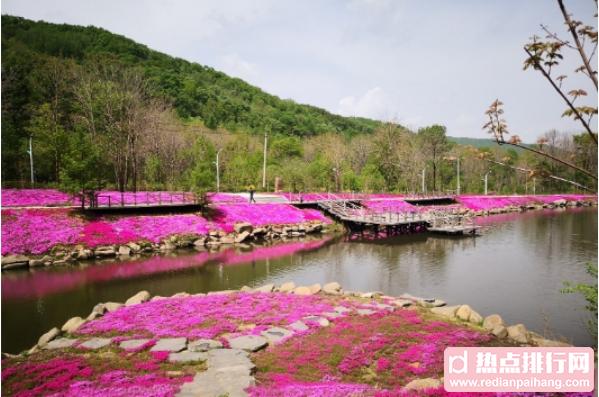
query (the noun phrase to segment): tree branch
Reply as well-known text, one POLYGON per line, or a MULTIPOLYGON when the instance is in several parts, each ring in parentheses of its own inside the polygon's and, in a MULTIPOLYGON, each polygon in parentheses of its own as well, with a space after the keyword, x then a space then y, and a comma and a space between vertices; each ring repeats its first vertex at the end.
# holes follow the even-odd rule
POLYGON ((536 69, 540 70, 543 75, 550 83, 553 87, 563 99, 574 113, 580 121, 595 143, 596 144, 598 143, 597 138, 587 122, 584 120, 579 112, 568 98, 556 84, 548 73, 538 62, 531 52, 524 46, 524 50, 527 54, 533 61, 536 69))
POLYGON ((597 176, 590 172, 571 163, 554 156, 550 154, 534 148, 516 143, 512 143, 504 141, 498 144, 505 144, 514 146, 543 156, 551 159, 566 166, 576 170, 583 173, 597 181, 597 176))
POLYGON ((580 41, 576 28, 569 15, 562 0, 557 0, 565 21, 572 35, 579 53, 582 59, 586 69, 597 90, 598 88, 598 84, 597 77, 591 66, 589 59, 586 55, 584 48, 580 41))
MULTIPOLYGON (((553 175, 548 175, 549 178, 555 179, 561 181, 566 182, 578 187, 589 191, 594 192, 594 190, 578 183, 564 178, 553 175)), ((518 171, 529 173, 534 171, 533 170, 527 169, 521 167, 517 167, 497 161, 489 159, 485 159, 486 161, 500 165, 517 170, 518 171)))

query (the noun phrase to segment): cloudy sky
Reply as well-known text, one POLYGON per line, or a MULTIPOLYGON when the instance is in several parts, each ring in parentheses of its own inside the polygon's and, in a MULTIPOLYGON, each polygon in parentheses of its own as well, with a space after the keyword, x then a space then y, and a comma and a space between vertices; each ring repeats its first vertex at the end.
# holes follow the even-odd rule
MULTIPOLYGON (((511 131, 530 141, 549 129, 575 131, 578 124, 560 117, 565 106, 538 72, 521 70, 524 57, 522 46, 532 34, 541 33, 540 22, 564 33, 563 22, 556 2, 548 0, 449 0, 331 0, 327 1, 261 0, 102 0, 2 0, 2 13, 51 22, 98 26, 126 36, 157 50, 209 66, 245 80, 281 97, 325 108, 336 113, 396 121, 414 128, 435 123, 446 125, 452 136, 483 137, 484 111, 496 97, 505 102, 506 117, 511 131)), ((595 25, 593 0, 566 0, 566 5, 574 15, 595 25)), ((582 86, 572 76, 569 83, 594 92, 585 80, 582 86)), ((564 65, 568 74, 578 65, 572 62, 564 65)), ((589 100, 597 102, 596 94, 589 100)))

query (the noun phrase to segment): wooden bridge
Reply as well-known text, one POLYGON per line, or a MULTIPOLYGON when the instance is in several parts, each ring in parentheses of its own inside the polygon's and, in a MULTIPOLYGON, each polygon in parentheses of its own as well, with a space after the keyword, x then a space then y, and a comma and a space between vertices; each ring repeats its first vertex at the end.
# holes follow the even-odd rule
MULTIPOLYGON (((352 232, 362 232, 366 229, 371 229, 376 233, 384 229, 387 235, 411 233, 425 230, 432 233, 454 235, 474 235, 479 227, 475 225, 474 217, 440 210, 432 210, 425 213, 418 211, 404 211, 391 208, 380 211, 373 211, 362 206, 359 199, 344 199, 327 196, 326 198, 317 202, 318 206, 324 211, 346 225, 352 232)), ((422 199, 430 202, 430 197, 422 199)), ((403 202, 407 200, 402 198, 403 202)))
POLYGON ((97 213, 126 212, 173 212, 194 211, 200 209, 203 203, 195 193, 186 192, 102 192, 93 194, 93 199, 88 195, 87 200, 82 199, 82 205, 85 210, 97 213))

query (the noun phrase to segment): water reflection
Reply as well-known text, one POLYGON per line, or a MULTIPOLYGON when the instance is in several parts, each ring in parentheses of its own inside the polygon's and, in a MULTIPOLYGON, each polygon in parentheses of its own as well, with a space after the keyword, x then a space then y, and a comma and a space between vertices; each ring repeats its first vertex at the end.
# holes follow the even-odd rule
POLYGON ((317 239, 309 237, 300 241, 288 243, 279 243, 263 245, 252 245, 248 244, 233 246, 222 246, 220 251, 212 251, 202 250, 198 252, 191 251, 174 252, 166 255, 138 256, 117 260, 85 262, 60 268, 40 269, 33 269, 29 271, 5 273, 2 278, 2 300, 41 298, 49 294, 68 291, 86 284, 120 280, 203 266, 209 263, 217 263, 220 270, 222 266, 249 263, 254 264, 258 261, 287 256, 303 251, 317 249, 332 239, 331 235, 317 239))

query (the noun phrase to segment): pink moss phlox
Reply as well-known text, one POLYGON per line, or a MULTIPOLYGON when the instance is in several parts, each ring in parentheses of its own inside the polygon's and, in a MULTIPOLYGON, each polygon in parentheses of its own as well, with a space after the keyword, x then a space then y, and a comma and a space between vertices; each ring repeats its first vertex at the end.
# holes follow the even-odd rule
MULTIPOLYGON (((300 296, 274 293, 270 294, 246 293, 240 292, 226 295, 213 295, 193 297, 170 298, 122 308, 83 325, 77 332, 81 334, 123 333, 134 332, 156 337, 181 336, 192 338, 214 338, 224 333, 237 333, 239 324, 254 324, 259 327, 263 326, 278 325, 285 326, 306 316, 332 311, 332 306, 321 297, 315 296, 300 296)), ((241 334, 249 334, 256 331, 250 329, 239 332, 241 334)))
POLYGON ((80 205, 79 201, 68 194, 54 189, 9 189, 3 188, 1 191, 1 201, 2 207, 17 207, 40 206, 59 206, 80 205))
POLYGON ((52 247, 59 244, 75 244, 83 228, 83 221, 79 218, 70 215, 68 209, 7 209, 2 211, 2 226, 1 230, 2 250, 3 255, 10 253, 17 254, 25 253, 38 254, 46 252, 52 247))

